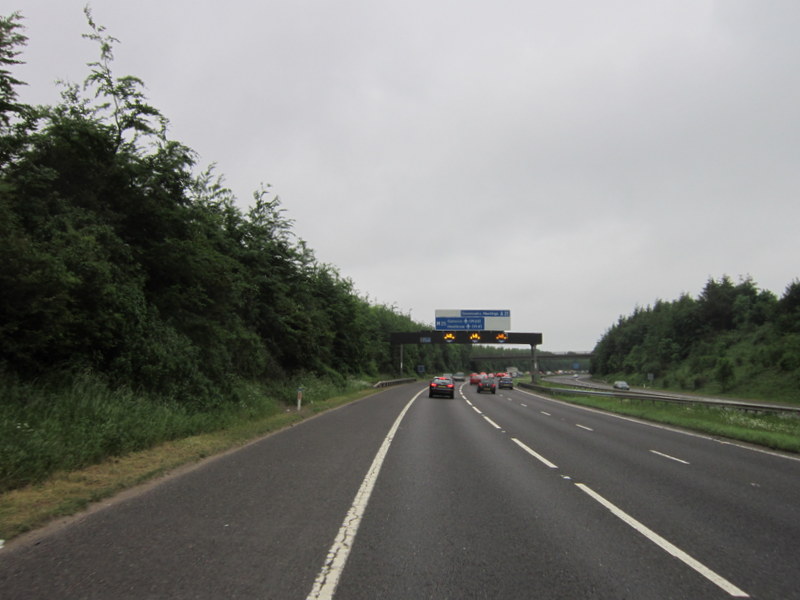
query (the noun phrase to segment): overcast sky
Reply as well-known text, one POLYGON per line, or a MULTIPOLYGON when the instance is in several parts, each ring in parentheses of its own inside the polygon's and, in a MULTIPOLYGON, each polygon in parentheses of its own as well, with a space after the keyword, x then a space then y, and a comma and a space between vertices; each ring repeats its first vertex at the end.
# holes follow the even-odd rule
MULTIPOLYGON (((800 3, 795 0, 629 0, 625 1, 453 0, 93 0, 93 19, 120 41, 115 50, 115 74, 141 77, 149 99, 170 121, 170 137, 196 150, 202 168, 214 162, 245 210, 259 184, 271 184, 294 223, 294 233, 307 242, 321 262, 332 264, 374 303, 391 304, 417 321, 433 325, 435 309, 509 309, 512 331, 542 332, 544 351, 589 351, 618 318, 659 299, 672 301, 685 292, 696 298, 710 277, 747 277, 779 297, 800 274, 800 3)), ((99 52, 88 39, 83 0, 6 0, 2 14, 21 11, 29 41, 15 75, 29 84, 19 95, 30 104, 59 102, 58 79, 81 83, 99 52)))

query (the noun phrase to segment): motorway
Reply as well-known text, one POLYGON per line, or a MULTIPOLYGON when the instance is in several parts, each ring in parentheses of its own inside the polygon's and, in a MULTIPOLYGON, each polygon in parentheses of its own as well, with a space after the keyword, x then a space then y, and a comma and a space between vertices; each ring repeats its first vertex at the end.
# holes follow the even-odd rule
POLYGON ((460 385, 454 399, 428 398, 423 382, 394 387, 272 435, 56 527, 19 539, 0 551, 0 595, 4 600, 74 598, 239 598, 312 599, 509 598, 696 599, 741 597, 787 599, 800 597, 800 459, 574 406, 518 389, 478 395, 470 385, 460 385))

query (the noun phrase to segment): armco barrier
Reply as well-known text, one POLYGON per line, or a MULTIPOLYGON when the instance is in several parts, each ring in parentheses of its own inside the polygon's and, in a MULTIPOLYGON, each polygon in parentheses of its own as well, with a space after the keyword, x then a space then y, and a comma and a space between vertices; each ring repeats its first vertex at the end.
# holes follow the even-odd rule
POLYGON ((742 410, 748 412, 762 412, 792 414, 800 417, 800 406, 789 406, 733 400, 672 395, 658 393, 627 391, 598 391, 569 388, 559 388, 536 385, 523 382, 516 384, 520 387, 555 396, 560 395, 605 397, 682 404, 694 404, 742 410))
POLYGON ((414 378, 403 378, 400 379, 381 381, 378 382, 373 385, 374 388, 387 387, 395 385, 414 382, 418 379, 414 378))

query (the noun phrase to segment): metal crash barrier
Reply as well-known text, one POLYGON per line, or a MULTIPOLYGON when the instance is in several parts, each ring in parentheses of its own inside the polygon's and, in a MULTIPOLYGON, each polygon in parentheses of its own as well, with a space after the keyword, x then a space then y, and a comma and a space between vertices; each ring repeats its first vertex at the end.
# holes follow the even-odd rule
POLYGON ((390 386, 403 384, 417 381, 417 378, 404 378, 400 379, 396 379, 392 380, 380 381, 372 385, 373 388, 389 387, 390 386))

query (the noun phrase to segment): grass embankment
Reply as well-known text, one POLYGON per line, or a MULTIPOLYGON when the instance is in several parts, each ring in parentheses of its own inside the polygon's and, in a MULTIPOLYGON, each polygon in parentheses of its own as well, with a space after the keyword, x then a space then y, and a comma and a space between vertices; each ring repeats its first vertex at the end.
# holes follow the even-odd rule
MULTIPOLYGON (((787 373, 765 368, 755 368, 739 354, 729 362, 733 365, 729 379, 724 386, 712 368, 708 367, 698 373, 693 371, 689 365, 683 364, 652 381, 642 374, 611 373, 603 376, 602 380, 608 383, 618 380, 625 380, 634 388, 644 387, 681 394, 694 394, 708 397, 751 400, 779 404, 799 405, 800 401, 799 381, 797 377, 787 373), (741 362, 747 362, 746 366, 736 366, 741 362)), ((738 343, 731 347, 739 349, 743 346, 750 348, 748 344, 738 343)), ((756 344, 756 340, 752 340, 752 344, 756 344)))
MULTIPOLYGON (((309 381, 304 388, 302 410, 296 410, 296 388, 288 387, 277 395, 251 385, 246 392, 250 402, 242 401, 235 407, 192 413, 175 406, 142 401, 125 392, 110 391, 94 381, 75 381, 57 403, 44 392, 26 388, 33 395, 24 402, 9 402, 6 394, 0 427, 6 435, 1 442, 0 471, 3 475, 0 497, 0 540, 8 540, 60 517, 74 514, 93 503, 155 478, 177 468, 223 452, 303 420, 316 414, 377 392, 362 382, 352 382, 344 390, 319 381, 309 381), (120 432, 130 427, 130 433, 120 441, 120 432)), ((3 391, 17 397, 22 388, 17 386, 3 391)))

